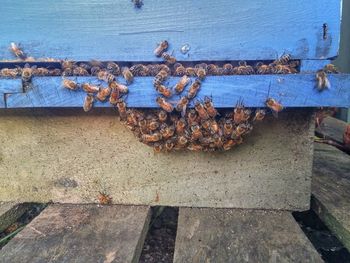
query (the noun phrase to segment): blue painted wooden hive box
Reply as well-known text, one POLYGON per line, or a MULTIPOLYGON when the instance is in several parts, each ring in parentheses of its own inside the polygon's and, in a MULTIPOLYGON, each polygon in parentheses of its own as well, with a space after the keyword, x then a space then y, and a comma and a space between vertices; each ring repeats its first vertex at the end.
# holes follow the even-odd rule
MULTIPOLYGON (((62 62, 92 63, 114 61, 122 67, 131 67, 137 64, 152 65, 164 63, 164 58, 153 55, 157 44, 165 39, 169 44, 167 52, 176 58, 177 62, 189 67, 204 63, 208 73, 195 97, 201 101, 206 97, 211 98, 216 108, 230 111, 241 102, 247 109, 266 108, 266 100, 271 97, 292 114, 277 119, 271 117, 271 123, 265 123, 245 146, 233 152, 195 154, 190 152, 154 155, 152 150, 143 148, 117 124, 98 115, 71 113, 64 115, 65 108, 82 108, 87 93, 83 90, 70 90, 62 87, 62 76, 33 76, 27 86, 20 74, 10 78, 4 74, 0 77, 0 110, 0 134, 1 140, 0 156, 4 160, 0 170, 3 179, 0 185, 0 200, 50 201, 63 202, 95 202, 98 191, 107 191, 116 203, 284 209, 303 210, 309 206, 313 135, 312 108, 323 107, 350 107, 350 74, 327 72, 330 85, 322 91, 317 90, 316 72, 326 66, 338 54, 341 18, 341 0, 293 1, 285 0, 275 1, 261 0, 241 1, 143 0, 142 7, 136 7, 131 0, 117 0, 91 1, 1 0, 0 66, 3 74, 10 69, 35 66, 50 70, 61 69, 62 62), (272 65, 282 56, 289 56, 295 65, 296 72, 269 72, 257 75, 257 63, 272 65), (213 64, 222 69, 229 63, 234 68, 246 64, 251 66, 254 74, 209 74, 208 65, 213 64), (9 48, 12 42, 17 45, 26 53, 26 60, 18 59, 9 48), (31 118, 20 115, 39 108, 45 112, 31 118), (102 134, 114 143, 104 143, 102 134), (105 167, 105 159, 109 159, 111 168, 105 167), (113 139, 114 126, 119 139, 113 139), (77 141, 80 136, 84 143, 77 141), (19 141, 25 142, 23 148, 19 141), (16 109, 22 109, 18 115, 16 109)), ((154 76, 136 76, 128 88, 128 94, 122 97, 128 108, 153 109, 160 108, 155 99, 161 95, 154 87, 154 76)), ((78 83, 104 84, 94 76, 64 76, 78 83)), ((182 76, 170 76, 165 82, 168 87, 174 86, 182 76)), ((93 108, 112 107, 110 103, 96 100, 93 108)), ((176 102, 183 96, 174 94, 169 100, 171 104, 176 102)), ((117 76, 119 83, 127 84, 121 76, 117 76)), ((194 106, 194 100, 189 103, 189 109, 194 106)), ((190 89, 191 84, 186 87, 185 92, 190 89)))

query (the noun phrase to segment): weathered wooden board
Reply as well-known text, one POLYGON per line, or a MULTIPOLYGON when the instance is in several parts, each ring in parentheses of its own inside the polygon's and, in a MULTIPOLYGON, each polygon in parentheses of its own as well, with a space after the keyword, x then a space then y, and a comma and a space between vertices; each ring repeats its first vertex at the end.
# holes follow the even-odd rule
POLYGON ((0 94, 0 110, 2 108, 6 108, 5 97, 5 95, 1 93, 0 94))
POLYGON ((141 252, 145 236, 147 232, 150 216, 150 212, 148 207, 127 206, 108 206, 100 207, 96 205, 52 205, 47 208, 8 243, 0 252, 0 262, 77 262, 138 262, 141 252))
MULTIPOLYGON (((207 77, 203 83, 202 87, 197 96, 199 98, 206 96, 212 97, 216 107, 225 108, 231 108, 235 106, 239 100, 243 100, 245 105, 251 107, 264 107, 267 98, 271 97, 279 101, 286 107, 316 107, 323 106, 346 107, 350 106, 350 74, 345 75, 336 75, 328 76, 333 87, 320 93, 314 88, 315 82, 315 78, 314 74, 303 74, 299 75, 270 75, 232 76, 217 76, 207 77)), ((50 107, 82 107, 83 102, 86 95, 82 90, 78 92, 65 89, 61 86, 62 77, 37 77, 33 79, 33 88, 24 93, 7 94, 6 99, 7 108, 50 107)), ((158 94, 155 90, 152 84, 153 77, 140 77, 135 79, 134 83, 129 88, 129 93, 126 100, 129 107, 158 107, 155 101, 158 94)), ((81 83, 85 82, 100 83, 95 77, 80 77, 76 80, 81 83)), ((111 107, 108 102, 105 103, 97 102, 94 107, 111 107)), ((179 78, 175 77, 169 80, 169 86, 175 85, 179 78)), ((180 98, 174 95, 170 100, 175 102, 180 98)), ((185 94, 189 87, 187 87, 184 93, 185 94)))
POLYGON ((1 78, 0 81, 0 94, 3 93, 16 93, 23 92, 22 81, 20 78, 15 79, 11 79, 1 78))
POLYGON ((22 204, 14 202, 0 202, 0 233, 13 223, 19 218, 29 209, 30 205, 28 204, 22 204))
POLYGON ((269 116, 263 123, 255 125, 253 131, 243 144, 229 152, 217 153, 204 153, 180 152, 165 154, 154 154, 153 149, 140 143, 128 129, 120 123, 113 109, 103 109, 86 114, 79 110, 50 109, 52 110, 0 111, 0 153, 1 159, 0 172, 1 176, 0 193, 0 200, 22 200, 42 202, 88 203, 97 202, 98 191, 105 191, 111 195, 114 203, 129 204, 211 207, 229 207, 304 210, 309 208, 314 127, 310 110, 298 110, 291 112, 282 112, 277 120, 269 116))
POLYGON ((343 135, 346 129, 347 124, 345 122, 332 117, 328 117, 323 120, 323 121, 320 126, 316 129, 316 131, 319 135, 324 137, 327 139, 331 139, 339 143, 343 143, 343 135))
POLYGON ((317 213, 324 222, 337 236, 342 243, 350 250, 350 156, 331 146, 322 144, 316 144, 315 147, 314 166, 313 170, 312 189, 313 199, 312 206, 313 210, 317 213))
POLYGON ((28 54, 35 57, 50 57, 62 59, 87 60, 92 59, 126 61, 151 61, 156 60, 153 53, 156 43, 166 38, 171 44, 169 48, 179 60, 217 60, 244 59, 248 60, 265 59, 274 59, 286 52, 291 53, 293 57, 303 59, 322 59, 336 56, 339 44, 341 13, 341 0, 325 0, 309 1, 299 0, 291 1, 287 0, 271 1, 252 0, 248 2, 232 0, 203 1, 182 0, 178 1, 166 0, 145 1, 141 9, 135 9, 131 1, 97 0, 88 1, 78 0, 73 2, 69 0, 57 1, 37 0, 33 1, 19 0, 15 3, 11 0, 2 0, 2 15, 0 49, 0 58, 5 59, 14 58, 7 49, 11 41, 20 43, 28 54), (184 44, 189 44, 191 50, 185 55, 179 51, 184 44), (324 39, 323 24, 328 24, 328 31, 324 39))
POLYGON ((300 65, 300 73, 308 74, 313 73, 314 75, 316 71, 325 67, 326 65, 331 63, 331 60, 323 59, 325 60, 301 60, 300 65))
POLYGON ((304 234, 290 213, 286 212, 230 209, 186 208, 180 208, 179 215, 174 257, 174 263, 191 262, 291 262, 323 262, 318 253, 304 234))

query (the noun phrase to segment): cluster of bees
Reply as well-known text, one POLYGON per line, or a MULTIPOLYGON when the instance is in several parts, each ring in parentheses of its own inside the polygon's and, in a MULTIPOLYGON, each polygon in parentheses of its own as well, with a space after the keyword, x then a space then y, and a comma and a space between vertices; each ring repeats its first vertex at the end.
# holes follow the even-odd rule
MULTIPOLYGON (((163 59, 165 63, 136 64, 129 66, 121 66, 114 62, 105 62, 93 61, 80 63, 67 60, 60 61, 61 68, 48 69, 48 68, 26 65, 22 68, 4 68, 0 70, 0 77, 8 77, 13 78, 21 76, 24 83, 30 83, 33 76, 62 76, 62 86, 67 89, 75 91, 80 89, 86 92, 83 107, 84 111, 90 111, 95 101, 108 101, 118 110, 120 118, 141 142, 153 147, 155 152, 168 152, 176 150, 207 151, 228 150, 243 142, 243 137, 251 132, 256 121, 261 121, 266 114, 266 110, 245 108, 242 101, 238 102, 233 111, 229 112, 218 112, 211 98, 206 97, 201 100, 196 97, 207 75, 216 75, 285 74, 294 74, 298 72, 299 62, 291 59, 290 54, 285 54, 268 65, 261 62, 251 65, 242 60, 236 64, 227 63, 220 66, 213 63, 201 63, 194 65, 183 65, 167 52, 169 45, 168 41, 161 41, 154 51, 154 55, 163 59), (128 85, 132 84, 135 76, 154 76, 153 85, 159 96, 155 99, 161 109, 154 111, 142 111, 135 109, 128 109, 124 97, 128 92, 128 85), (106 85, 96 85, 89 83, 79 83, 73 80, 68 76, 95 76, 106 85), (174 87, 167 87, 165 83, 170 76, 177 76, 182 77, 174 87), (121 83, 116 79, 119 75, 125 79, 126 85, 121 83), (181 98, 175 102, 171 101, 171 97, 176 94, 181 98), (194 108, 189 110, 188 106, 193 99, 194 108), (185 93, 186 86, 189 87, 185 93)), ((326 73, 337 73, 334 65, 328 65, 323 69, 319 70, 316 75, 317 87, 320 91, 330 87, 326 73)), ((275 115, 283 109, 282 105, 273 98, 267 98, 265 105, 275 115)), ((26 61, 27 57, 17 44, 12 43, 10 49, 17 58, 26 61)))

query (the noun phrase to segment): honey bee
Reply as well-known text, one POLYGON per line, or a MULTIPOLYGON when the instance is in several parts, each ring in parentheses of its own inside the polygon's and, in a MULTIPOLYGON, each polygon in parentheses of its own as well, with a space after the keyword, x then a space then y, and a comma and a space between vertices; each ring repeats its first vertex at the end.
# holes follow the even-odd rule
POLYGON ((108 205, 112 204, 112 196, 111 198, 108 194, 101 192, 99 192, 98 199, 100 205, 108 205))
POLYGON ((177 140, 177 145, 181 146, 179 147, 181 148, 185 147, 189 141, 187 137, 183 135, 182 135, 178 137, 177 140))
POLYGON ((266 111, 262 109, 257 109, 255 112, 255 117, 254 115, 253 121, 262 121, 264 118, 266 114, 266 111))
POLYGON ((177 94, 181 93, 188 84, 190 80, 190 78, 186 75, 184 75, 175 86, 174 88, 177 94))
POLYGON ((219 129, 219 125, 215 119, 212 119, 210 122, 210 130, 212 134, 214 134, 219 133, 220 127, 219 129))
POLYGON ((272 73, 272 69, 270 65, 263 64, 262 62, 258 62, 255 66, 257 74, 262 74, 260 75, 266 74, 270 74, 272 73))
POLYGON ((187 147, 188 150, 198 152, 203 150, 203 146, 199 144, 195 143, 190 143, 187 147))
POLYGON ((185 96, 183 97, 181 97, 176 106, 176 110, 180 112, 185 112, 188 104, 189 102, 188 98, 185 96))
POLYGON ((160 143, 156 142, 155 144, 154 142, 153 149, 155 153, 159 153, 162 152, 162 151, 164 147, 162 143, 160 143))
POLYGON ((111 88, 111 91, 109 99, 110 104, 115 105, 116 105, 118 101, 120 96, 119 91, 117 88, 111 88))
POLYGON ((274 61, 273 64, 280 65, 284 65, 288 64, 288 63, 291 59, 291 55, 289 54, 285 54, 283 55, 279 58, 274 61))
POLYGON ((83 90, 88 93, 95 93, 99 92, 100 88, 97 86, 93 85, 89 83, 83 83, 82 86, 83 90))
POLYGON ((118 109, 121 122, 122 121, 126 121, 127 117, 127 112, 126 114, 127 109, 126 104, 124 100, 120 98, 119 100, 118 98, 116 105, 118 109))
POLYGON ((234 131, 233 130, 232 136, 231 138, 233 139, 241 137, 241 136, 250 131, 252 126, 251 126, 248 124, 242 123, 238 125, 234 131))
POLYGON ((228 139, 230 140, 225 141, 222 147, 223 150, 226 151, 230 150, 230 149, 236 145, 236 141, 232 139, 228 139))
POLYGON ((168 41, 164 40, 160 42, 154 51, 154 55, 158 57, 160 57, 164 51, 165 52, 168 48, 169 44, 168 41))
POLYGON ((99 72, 100 70, 101 72, 101 68, 97 66, 92 66, 90 70, 91 74, 91 75, 96 76, 97 76, 97 75, 99 72))
POLYGON ((23 60, 25 60, 27 56, 25 54, 21 49, 16 43, 12 42, 10 45, 10 49, 13 54, 17 57, 23 60))
POLYGON ((23 67, 21 75, 22 81, 27 82, 28 82, 32 79, 33 73, 33 68, 31 68, 29 64, 25 64, 24 69, 23 67))
POLYGON ((226 75, 232 75, 233 73, 233 65, 228 63, 226 64, 224 64, 223 67, 223 74, 226 75))
POLYGON ((166 70, 162 70, 157 73, 153 81, 153 84, 156 88, 159 84, 160 86, 168 77, 168 72, 166 70))
POLYGON ((175 71, 174 74, 176 76, 184 76, 186 73, 186 68, 179 63, 175 63, 174 67, 175 71))
MULTIPOLYGON (((37 68, 38 67, 34 66, 32 68, 32 74, 38 76, 46 76, 50 74, 50 71, 46 68, 41 67, 37 68)), ((58 69, 59 72, 60 73, 62 72, 58 69)), ((53 69, 56 70, 57 70, 57 69, 53 69)), ((61 74, 59 74, 57 74, 59 75, 61 74)))
POLYGON ((187 96, 189 99, 193 99, 197 94, 201 86, 201 81, 198 79, 197 78, 191 86, 190 86, 187 96))
POLYGON ((132 110, 128 109, 130 110, 127 110, 127 115, 126 124, 129 129, 133 131, 137 129, 136 128, 138 125, 138 119, 136 111, 132 110))
POLYGON ((192 109, 188 111, 187 116, 187 121, 190 126, 197 121, 198 116, 196 111, 193 109, 192 109))
POLYGON ((202 103, 201 104, 199 100, 195 101, 195 105, 194 105, 196 112, 197 110, 198 115, 201 119, 205 120, 209 118, 209 116, 205 108, 202 103))
POLYGON ((161 97, 157 97, 156 101, 161 108, 167 112, 171 113, 174 109, 173 105, 165 100, 165 99, 161 97))
POLYGON ((213 137, 213 145, 211 145, 217 148, 221 148, 223 146, 223 142, 221 136, 217 134, 214 134, 213 137))
POLYGON ((170 89, 169 89, 165 86, 161 84, 156 86, 156 91, 163 95, 165 97, 171 97, 172 95, 172 93, 170 89))
POLYGON ((244 106, 242 102, 243 101, 239 101, 236 106, 233 113, 233 119, 236 124, 238 124, 242 122, 246 119, 246 115, 244 106))
POLYGON ((117 82, 115 81, 113 81, 109 83, 109 87, 112 89, 116 89, 121 93, 125 94, 128 93, 129 90, 127 86, 117 82))
POLYGON ((254 70, 252 66, 248 65, 246 61, 239 61, 238 66, 233 69, 233 72, 238 75, 247 75, 254 74, 254 70))
POLYGON ((63 78, 62 82, 62 86, 65 88, 66 88, 70 90, 77 90, 79 88, 79 84, 78 86, 77 82, 74 81, 69 79, 63 78))
POLYGON ((48 75, 51 76, 58 76, 62 75, 62 73, 60 69, 56 68, 56 69, 49 70, 48 75))
POLYGON ((73 69, 71 68, 67 68, 63 70, 62 73, 63 76, 72 76, 73 74, 73 69))
POLYGON ((232 133, 234 129, 234 124, 233 126, 232 120, 228 119, 226 119, 223 126, 224 130, 223 128, 224 134, 226 136, 230 136, 232 133))
POLYGON ((123 67, 122 70, 122 74, 128 85, 132 83, 134 79, 134 77, 132 73, 128 67, 123 67))
POLYGON ((326 72, 323 70, 318 70, 316 73, 316 80, 317 82, 316 87, 318 91, 322 91, 331 87, 331 85, 328 79, 326 72))
POLYGON ((162 135, 158 132, 152 134, 151 135, 149 134, 143 134, 141 138, 143 142, 147 142, 148 143, 153 142, 157 142, 161 140, 162 140, 162 135))
POLYGON ((78 76, 85 76, 89 75, 88 71, 84 68, 79 66, 78 67, 74 67, 73 71, 73 75, 78 76))
POLYGON ((279 64, 278 64, 273 67, 272 68, 272 73, 277 74, 289 74, 296 73, 296 71, 297 70, 293 69, 287 65, 279 64))
POLYGON ((213 118, 217 115, 218 115, 218 111, 216 110, 212 101, 212 99, 207 96, 205 96, 204 99, 204 107, 206 110, 209 116, 213 118))
POLYGON ((143 4, 143 1, 141 0, 131 0, 131 1, 134 5, 135 8, 141 8, 143 4))
POLYGON ((275 100, 271 98, 268 98, 265 103, 267 107, 271 109, 272 111, 274 116, 277 117, 277 114, 283 110, 283 108, 282 104, 281 104, 275 100))
POLYGON ((75 65, 75 62, 70 60, 62 60, 61 62, 61 66, 62 70, 69 69, 73 69, 75 65))
POLYGON ((120 68, 118 64, 113 62, 108 62, 106 68, 109 73, 114 75, 117 76, 120 74, 120 68))
POLYGON ((203 68, 198 68, 196 72, 197 77, 201 80, 205 80, 204 79, 206 76, 206 70, 203 68))
POLYGON ((184 133, 185 129, 187 124, 185 119, 184 118, 180 118, 175 124, 176 124, 175 126, 176 134, 180 135, 184 133))
POLYGON ((101 101, 105 101, 107 98, 111 93, 111 88, 109 87, 105 87, 107 88, 100 88, 99 92, 97 93, 96 98, 101 101))
POLYGON ((88 93, 85 98, 83 106, 83 110, 86 112, 90 111, 91 110, 93 106, 94 98, 93 94, 89 93, 88 93))
POLYGON ((17 69, 14 69, 4 68, 0 70, 0 76, 7 78, 16 78, 20 73, 21 72, 17 69))
POLYGON ((172 64, 176 63, 176 59, 175 57, 171 55, 166 52, 163 52, 161 55, 161 56, 167 63, 172 64))
POLYGON ((185 74, 189 76, 196 76, 196 69, 195 69, 191 67, 187 67, 186 70, 185 74))
POLYGON ((158 114, 158 118, 160 122, 164 122, 166 121, 168 116, 167 112, 163 110, 159 110, 157 116, 158 114))
POLYGON ((136 64, 131 67, 130 66, 130 70, 134 76, 147 76, 149 74, 149 70, 148 67, 145 66, 141 64, 136 64))
POLYGON ((89 64, 82 62, 83 63, 79 63, 79 67, 80 67, 86 70, 87 71, 88 71, 92 68, 91 67, 89 64))
POLYGON ((163 138, 166 139, 167 139, 173 136, 175 132, 175 126, 171 125, 172 126, 169 126, 164 123, 162 123, 160 127, 160 133, 161 133, 163 138))
POLYGON ((218 71, 219 67, 217 65, 213 64, 209 64, 206 69, 208 74, 211 75, 218 75, 218 71))
POLYGON ((115 76, 107 71, 104 70, 100 70, 97 74, 98 79, 99 79, 107 83, 110 83, 114 81, 115 80, 115 76))
POLYGON ((329 74, 333 74, 331 73, 335 74, 339 73, 339 72, 335 65, 331 64, 327 64, 324 68, 324 71, 329 74))
POLYGON ((190 128, 191 130, 192 135, 191 136, 191 140, 194 141, 199 139, 203 137, 203 134, 199 125, 197 124, 199 123, 193 123, 190 128))
POLYGON ((149 120, 148 127, 148 128, 150 131, 154 131, 158 129, 160 125, 158 121, 155 119, 151 119, 153 120, 149 120))

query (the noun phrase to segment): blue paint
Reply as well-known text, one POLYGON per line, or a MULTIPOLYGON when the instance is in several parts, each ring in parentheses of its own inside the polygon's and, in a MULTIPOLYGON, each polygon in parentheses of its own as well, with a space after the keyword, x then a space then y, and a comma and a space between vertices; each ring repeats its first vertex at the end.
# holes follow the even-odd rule
POLYGON ((5 94, 0 94, 0 108, 6 108, 5 99, 5 94))
POLYGON ((321 69, 328 64, 332 63, 331 62, 330 60, 302 60, 300 66, 300 73, 312 73, 316 72, 316 71, 321 69))
MULTIPOLYGON (((332 85, 331 89, 319 93, 314 87, 314 74, 297 74, 295 75, 262 75, 240 76, 214 76, 206 78, 200 91, 197 98, 201 99, 205 96, 212 96, 215 106, 221 108, 234 107, 239 99, 243 99, 245 105, 249 107, 263 107, 265 101, 268 96, 280 101, 286 107, 318 107, 322 106, 343 107, 350 107, 350 74, 334 75, 328 76, 332 85)), ((71 91, 66 89, 61 86, 61 77, 35 77, 33 80, 33 88, 26 93, 8 94, 6 103, 8 108, 53 107, 81 107, 83 104, 85 92, 81 91, 71 91)), ((157 107, 155 100, 158 95, 154 89, 152 83, 153 78, 149 77, 138 77, 129 88, 130 92, 126 98, 126 101, 129 107, 147 107, 152 108, 157 107)), ((87 82, 102 83, 92 77, 78 77, 77 81, 81 83, 87 82)), ((179 78, 174 77, 169 80, 167 85, 171 87, 176 83, 179 78)), ((95 107, 110 107, 109 103, 96 102, 95 107)), ((175 103, 180 97, 174 96, 168 100, 175 103)), ((188 88, 188 86, 184 92, 185 95, 188 88)))
POLYGON ((22 82, 21 79, 17 78, 18 79, 0 79, 0 94, 3 93, 16 93, 23 92, 22 82))
POLYGON ((130 0, 74 0, 30 0, 2 0, 1 4, 0 43, 0 59, 14 59, 8 49, 10 42, 18 42, 29 55, 38 58, 49 57, 61 59, 88 60, 92 59, 124 61, 157 61, 153 54, 156 43, 166 38, 170 44, 169 52, 173 51, 178 60, 194 61, 203 60, 263 60, 274 59, 285 53, 291 53, 295 59, 323 59, 336 56, 338 50, 340 31, 341 0, 316 0, 312 1, 298 0, 281 0, 277 1, 265 0, 235 1, 229 0, 204 1, 182 0, 158 0, 146 1, 141 9, 135 9, 130 0), (328 23, 328 31, 327 40, 323 39, 323 23, 328 23), (180 49, 185 44, 189 44, 191 50, 186 54, 181 53, 180 49))

